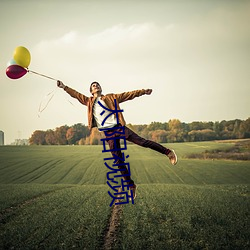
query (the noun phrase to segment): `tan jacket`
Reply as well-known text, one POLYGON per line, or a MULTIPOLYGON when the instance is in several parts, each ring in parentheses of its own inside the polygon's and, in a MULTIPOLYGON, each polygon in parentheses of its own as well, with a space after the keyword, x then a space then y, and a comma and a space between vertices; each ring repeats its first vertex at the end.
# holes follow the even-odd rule
MULTIPOLYGON (((115 106, 114 99, 116 99, 117 105, 117 109, 120 110, 120 108, 119 103, 126 102, 124 101, 135 99, 133 98, 138 97, 145 94, 145 90, 143 89, 141 90, 137 90, 129 92, 125 92, 120 94, 111 94, 103 95, 101 96, 101 100, 103 100, 109 109, 115 110, 115 106)), ((67 86, 63 89, 74 98, 78 99, 79 102, 88 107, 88 123, 89 129, 93 129, 92 128, 97 126, 95 120, 93 116, 93 106, 96 98, 92 96, 90 97, 86 97, 86 96, 67 86)), ((123 127, 126 124, 122 112, 118 112, 118 116, 119 122, 123 127)))

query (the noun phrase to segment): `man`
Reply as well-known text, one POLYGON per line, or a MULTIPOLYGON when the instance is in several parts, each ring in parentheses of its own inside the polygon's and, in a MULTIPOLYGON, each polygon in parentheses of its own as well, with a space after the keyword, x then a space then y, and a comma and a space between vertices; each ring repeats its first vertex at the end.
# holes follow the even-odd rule
MULTIPOLYGON (((113 156, 116 160, 115 164, 120 164, 124 163, 123 157, 121 151, 122 150, 117 150, 120 146, 120 139, 113 139, 119 137, 123 133, 125 133, 125 139, 143 147, 151 148, 152 149, 167 156, 173 166, 177 163, 177 157, 174 151, 164 147, 157 143, 150 140, 147 140, 141 137, 125 126, 126 124, 123 116, 121 112, 117 112, 118 120, 118 125, 117 123, 116 114, 103 117, 102 114, 107 111, 103 107, 107 108, 111 110, 120 110, 119 104, 125 101, 131 100, 144 94, 149 95, 152 93, 152 89, 141 90, 137 90, 129 92, 125 92, 120 94, 112 94, 102 95, 102 89, 99 83, 95 82, 91 83, 90 87, 91 97, 88 97, 65 85, 61 81, 57 81, 58 87, 62 88, 70 95, 74 98, 78 99, 79 102, 88 107, 88 122, 89 130, 97 126, 99 130, 108 129, 105 132, 106 139, 109 145, 111 152, 113 156), (115 107, 115 99, 117 105, 115 107)), ((124 164, 120 169, 124 179, 128 184, 133 193, 133 198, 137 197, 136 196, 136 186, 134 182, 128 174, 128 169, 124 168, 124 164)))

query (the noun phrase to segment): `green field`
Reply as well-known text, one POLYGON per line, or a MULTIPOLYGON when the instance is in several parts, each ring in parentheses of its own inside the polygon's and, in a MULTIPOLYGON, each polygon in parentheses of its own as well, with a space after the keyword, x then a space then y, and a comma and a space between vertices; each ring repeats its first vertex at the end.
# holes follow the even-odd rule
POLYGON ((199 142, 197 143, 188 143, 168 144, 167 146, 175 149, 179 157, 179 163, 175 166, 171 166, 166 156, 161 155, 153 151, 133 145, 129 145, 127 152, 133 179, 138 185, 138 194, 134 204, 127 204, 110 207, 111 199, 107 192, 111 190, 106 183, 106 174, 108 170, 104 164, 104 157, 110 157, 109 153, 102 153, 102 146, 33 146, 22 147, 8 146, 0 147, 0 249, 107 249, 106 238, 114 208, 119 206, 120 210, 112 240, 112 249, 250 249, 250 161, 204 160, 186 159, 186 155, 193 152, 197 153, 216 148, 227 148, 233 144, 226 142, 199 142))

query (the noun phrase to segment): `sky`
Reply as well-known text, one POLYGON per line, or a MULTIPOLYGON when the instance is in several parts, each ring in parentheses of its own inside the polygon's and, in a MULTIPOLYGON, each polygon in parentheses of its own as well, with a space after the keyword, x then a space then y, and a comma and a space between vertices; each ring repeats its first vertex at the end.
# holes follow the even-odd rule
POLYGON ((12 0, 1 0, 0 7, 0 128, 5 134, 5 144, 9 144, 15 140, 29 138, 35 130, 43 130, 52 129, 64 125, 70 126, 79 123, 87 124, 87 108, 57 87, 55 81, 30 73, 17 80, 9 79, 5 74, 8 61, 13 58, 13 52, 17 46, 25 46, 31 54, 29 69, 62 81, 66 85, 90 97, 89 88, 91 82, 98 81, 102 86, 103 94, 116 93, 149 88, 153 89, 152 93, 121 104, 126 122, 134 124, 149 124, 154 121, 167 122, 171 119, 178 119, 183 122, 202 121, 217 121, 237 119, 246 120, 250 115, 250 1, 237 0, 239 1, 173 0, 136 0, 132 1, 100 0, 43 1, 27 0, 18 1, 12 0))

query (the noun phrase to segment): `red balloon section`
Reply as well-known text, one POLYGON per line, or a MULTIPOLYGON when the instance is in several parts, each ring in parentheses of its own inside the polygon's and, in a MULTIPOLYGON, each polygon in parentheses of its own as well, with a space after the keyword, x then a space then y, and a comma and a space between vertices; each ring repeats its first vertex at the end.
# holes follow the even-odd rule
POLYGON ((18 65, 12 65, 8 66, 6 70, 6 74, 9 78, 14 79, 18 79, 25 75, 27 72, 28 71, 24 68, 18 65))

